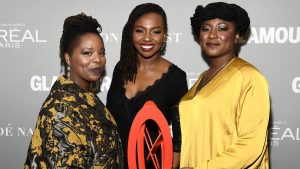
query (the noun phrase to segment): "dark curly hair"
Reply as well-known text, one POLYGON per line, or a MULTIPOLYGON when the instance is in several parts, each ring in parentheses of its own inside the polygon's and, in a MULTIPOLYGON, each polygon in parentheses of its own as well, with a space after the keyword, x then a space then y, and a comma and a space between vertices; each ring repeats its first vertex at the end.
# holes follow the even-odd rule
MULTIPOLYGON (((156 13, 162 16, 164 27, 164 32, 167 34, 168 29, 167 24, 167 19, 165 11, 158 5, 157 4, 149 3, 144 3, 146 4, 141 4, 135 7, 130 14, 126 24, 125 25, 122 32, 121 50, 120 55, 120 61, 118 65, 118 66, 121 71, 122 79, 125 83, 128 81, 135 81, 135 79, 137 71, 138 62, 137 53, 133 43, 133 27, 135 22, 141 17, 146 14, 151 13, 156 13)), ((164 52, 163 50, 162 53, 164 52)))
POLYGON ((239 33, 241 37, 245 36, 248 31, 249 31, 250 19, 247 12, 244 9, 239 6, 235 4, 230 4, 223 2, 214 2, 216 3, 211 3, 204 7, 201 5, 197 6, 193 15, 194 16, 190 18, 191 21, 192 31, 194 38, 197 42, 199 42, 199 38, 200 30, 201 25, 204 21, 218 18, 227 21, 234 22, 236 29, 239 33))
POLYGON ((97 35, 102 39, 100 35, 102 28, 101 26, 96 19, 83 13, 80 14, 72 16, 66 18, 64 22, 62 35, 60 41, 60 55, 61 65, 64 69, 64 72, 66 76, 67 70, 67 64, 64 57, 64 54, 67 53, 71 55, 74 48, 78 44, 80 36, 81 36, 87 33, 93 33, 97 35))

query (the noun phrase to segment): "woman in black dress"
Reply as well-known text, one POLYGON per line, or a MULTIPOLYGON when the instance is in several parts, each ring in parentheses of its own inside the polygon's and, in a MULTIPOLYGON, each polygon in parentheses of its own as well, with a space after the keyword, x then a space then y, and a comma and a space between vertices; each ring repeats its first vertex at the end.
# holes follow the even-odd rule
MULTIPOLYGON (((173 164, 174 168, 178 167, 179 163, 181 140, 180 126, 178 110, 178 103, 180 99, 187 91, 186 73, 169 61, 162 57, 165 51, 167 35, 167 21, 165 12, 160 6, 150 3, 137 5, 131 13, 123 29, 120 60, 114 68, 112 83, 107 96, 107 107, 111 112, 116 120, 121 138, 125 159, 127 159, 127 149, 129 133, 131 125, 136 115, 147 100, 151 100, 155 102, 158 107, 162 112, 170 125, 172 125, 173 137, 173 164)), ((157 128, 153 123, 148 123, 147 126, 152 136, 157 135, 157 128)), ((146 168, 152 168, 150 163, 146 168)), ((124 160, 127 167, 127 160, 124 160)))

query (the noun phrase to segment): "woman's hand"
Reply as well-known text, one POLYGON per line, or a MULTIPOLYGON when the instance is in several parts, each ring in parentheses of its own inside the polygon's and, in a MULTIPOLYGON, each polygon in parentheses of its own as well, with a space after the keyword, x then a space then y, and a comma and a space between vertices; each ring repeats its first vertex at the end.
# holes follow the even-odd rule
POLYGON ((173 160, 172 169, 178 169, 179 168, 180 160, 180 153, 176 152, 173 152, 173 160))

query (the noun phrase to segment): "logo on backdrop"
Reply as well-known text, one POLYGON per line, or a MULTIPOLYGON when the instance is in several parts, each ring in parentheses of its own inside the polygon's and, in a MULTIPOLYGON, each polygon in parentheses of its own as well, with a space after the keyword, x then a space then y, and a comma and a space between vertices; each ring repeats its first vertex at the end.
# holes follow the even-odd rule
MULTIPOLYGON (((103 39, 104 43, 110 43, 117 42, 121 42, 122 36, 122 34, 120 33, 101 33, 101 35, 103 39)), ((168 33, 167 40, 168 43, 179 43, 181 40, 182 35, 183 37, 183 33, 179 32, 174 32, 172 33, 168 33)))
MULTIPOLYGON (((277 43, 278 44, 289 43, 293 44, 300 43, 300 27, 261 27, 255 28, 257 27, 252 27, 251 30, 251 34, 249 38, 247 43, 258 43, 273 44, 277 43)), ((245 40, 241 39, 240 42, 241 43, 245 43, 245 40)))
POLYGON ((199 71, 198 73, 192 72, 188 72, 187 75, 187 81, 189 90, 194 84, 195 84, 198 79, 200 75, 199 71))
POLYGON ((300 128, 298 128, 290 127, 286 121, 275 121, 271 127, 269 129, 270 142, 271 146, 279 146, 280 144, 281 143, 285 141, 300 141, 300 128))
POLYGON ((28 29, 25 23, 0 23, 0 49, 3 48, 11 48, 15 49, 17 48, 21 48, 23 43, 44 43, 48 41, 46 40, 45 40, 43 36, 38 29, 28 29))
MULTIPOLYGON (((30 78, 30 84, 31 90, 37 92, 41 92, 50 91, 50 90, 52 86, 55 82, 57 80, 58 76, 49 76, 39 75, 35 75, 30 78)), ((100 91, 105 91, 107 92, 110 86, 111 82, 111 77, 107 76, 105 76, 102 80, 100 88, 100 91)))
POLYGON ((295 77, 292 82, 292 91, 295 93, 299 94, 300 92, 300 77, 295 77))
POLYGON ((33 134, 33 128, 21 126, 16 126, 11 123, 0 123, 0 137, 4 137, 21 136, 30 136, 30 138, 33 134))
MULTIPOLYGON (((249 38, 247 43, 251 43, 258 44, 262 43, 265 44, 278 44, 289 43, 293 44, 300 43, 300 27, 251 27, 251 34, 249 38)), ((103 39, 105 43, 120 42, 122 38, 122 34, 120 33, 101 33, 103 39)), ((181 32, 174 32, 172 33, 168 33, 167 40, 168 43, 180 43, 183 33, 181 32)), ((240 38, 240 43, 246 43, 245 39, 240 38)), ((193 35, 189 35, 187 36, 191 36, 193 35)))

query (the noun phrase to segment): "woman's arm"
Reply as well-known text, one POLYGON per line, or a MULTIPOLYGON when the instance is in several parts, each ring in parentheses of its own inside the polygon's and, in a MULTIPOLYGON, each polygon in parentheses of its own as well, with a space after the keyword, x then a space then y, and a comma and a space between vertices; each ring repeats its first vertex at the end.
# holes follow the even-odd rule
POLYGON ((247 71, 243 77, 243 82, 240 94, 239 102, 237 106, 236 129, 232 140, 231 144, 222 152, 215 158, 206 162, 199 168, 216 169, 221 167, 225 169, 250 168, 256 168, 261 165, 261 163, 267 152, 267 128, 269 119, 270 107, 269 99, 268 86, 266 81, 263 76, 256 71, 247 71))

